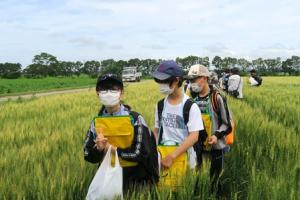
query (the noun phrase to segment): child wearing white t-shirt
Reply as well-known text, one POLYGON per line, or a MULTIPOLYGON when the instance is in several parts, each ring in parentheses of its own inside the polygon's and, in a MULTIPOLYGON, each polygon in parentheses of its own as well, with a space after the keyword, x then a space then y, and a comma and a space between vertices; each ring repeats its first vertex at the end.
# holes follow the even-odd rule
POLYGON ((160 86, 160 92, 167 96, 157 104, 156 110, 154 134, 155 134, 159 145, 179 145, 176 149, 167 156, 161 160, 161 166, 164 168, 170 168, 174 160, 182 154, 186 152, 188 153, 189 161, 189 166, 193 168, 197 165, 196 154, 193 148, 193 145, 198 142, 199 132, 204 129, 200 110, 198 106, 190 100, 188 96, 184 94, 182 87, 183 77, 183 70, 179 67, 175 61, 163 61, 158 68, 153 74, 155 80, 160 86), (184 107, 189 104, 187 113, 188 117, 187 121, 184 113, 185 111, 184 107))

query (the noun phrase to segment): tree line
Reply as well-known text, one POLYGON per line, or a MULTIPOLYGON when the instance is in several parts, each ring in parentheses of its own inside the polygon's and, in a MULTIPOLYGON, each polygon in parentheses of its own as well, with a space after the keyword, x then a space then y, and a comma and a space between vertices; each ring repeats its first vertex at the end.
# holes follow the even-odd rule
MULTIPOLYGON (((100 74, 109 72, 119 74, 121 74, 124 67, 135 66, 142 72, 143 76, 149 76, 158 66, 162 59, 140 59, 136 58, 127 60, 120 60, 108 59, 100 61, 94 60, 84 62, 78 61, 61 61, 52 55, 44 52, 37 55, 35 55, 31 64, 22 69, 22 65, 19 63, 0 63, 0 77, 13 79, 23 76, 27 78, 41 78, 49 76, 51 77, 64 76, 66 77, 71 76, 79 76, 82 74, 86 74, 92 78, 96 78, 100 74)), ((256 69, 260 75, 300 75, 300 56, 293 56, 282 61, 281 58, 269 59, 258 58, 250 61, 243 58, 225 57, 215 56, 210 63, 209 57, 189 56, 183 58, 177 57, 176 62, 183 67, 183 69, 187 71, 190 66, 196 64, 202 64, 218 72, 228 69, 236 67, 240 69, 241 73, 247 73, 252 69, 256 69)))

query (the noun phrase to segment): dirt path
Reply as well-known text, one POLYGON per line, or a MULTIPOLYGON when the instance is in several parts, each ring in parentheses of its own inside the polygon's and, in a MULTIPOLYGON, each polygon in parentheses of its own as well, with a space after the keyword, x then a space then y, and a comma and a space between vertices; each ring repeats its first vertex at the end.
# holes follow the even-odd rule
POLYGON ((16 100, 20 98, 24 99, 28 99, 34 97, 32 96, 39 97, 53 95, 59 94, 76 93, 81 92, 88 91, 91 89, 89 88, 83 88, 81 89, 73 89, 65 90, 53 91, 37 93, 38 92, 33 92, 30 94, 19 95, 13 96, 8 96, 0 97, 0 102, 4 102, 10 100, 16 100))

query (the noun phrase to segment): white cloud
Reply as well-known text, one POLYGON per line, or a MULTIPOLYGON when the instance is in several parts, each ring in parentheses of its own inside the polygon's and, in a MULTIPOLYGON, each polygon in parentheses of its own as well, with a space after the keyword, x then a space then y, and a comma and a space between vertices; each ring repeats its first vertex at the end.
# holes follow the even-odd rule
POLYGON ((51 53, 62 59, 76 60, 101 59, 107 58, 126 59, 133 57, 171 58, 188 55, 211 56, 217 55, 224 56, 233 56, 251 58, 262 56, 267 57, 281 56, 285 57, 295 54, 299 54, 300 44, 299 38, 300 30, 298 26, 300 19, 299 9, 300 5, 298 1, 291 1, 225 0, 221 1, 189 0, 184 1, 178 0, 57 0, 50 1, 32 0, 16 1, 12 0, 2 0, 0 4, 3 12, 0 13, 0 24, 2 28, 0 34, 0 62, 8 61, 29 64, 34 54, 44 51, 51 53), (273 46, 278 43, 284 46, 273 46))

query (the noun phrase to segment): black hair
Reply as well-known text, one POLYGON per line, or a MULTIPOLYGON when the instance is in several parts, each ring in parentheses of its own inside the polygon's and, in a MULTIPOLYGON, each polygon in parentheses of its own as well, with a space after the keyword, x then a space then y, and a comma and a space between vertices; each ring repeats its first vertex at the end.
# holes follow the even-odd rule
POLYGON ((226 73, 230 73, 232 71, 228 68, 225 68, 224 71, 226 73))
POLYGON ((231 73, 232 71, 232 74, 238 75, 239 73, 239 69, 237 67, 233 67, 235 68, 232 68, 231 73))
POLYGON ((182 86, 183 82, 183 78, 182 77, 178 77, 172 76, 170 78, 163 80, 159 80, 161 79, 154 78, 155 82, 163 84, 169 84, 169 86, 171 86, 173 82, 177 80, 177 78, 179 78, 178 87, 180 88, 182 86))

